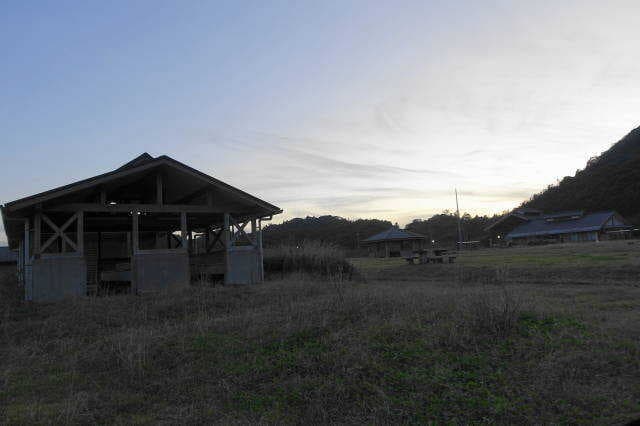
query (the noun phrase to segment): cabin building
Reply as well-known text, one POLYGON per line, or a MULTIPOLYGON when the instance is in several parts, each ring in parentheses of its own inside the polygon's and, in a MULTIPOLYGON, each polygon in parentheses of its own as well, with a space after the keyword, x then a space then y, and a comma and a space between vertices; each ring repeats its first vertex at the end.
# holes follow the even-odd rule
POLYGON ((588 213, 579 210, 560 212, 548 214, 532 209, 516 209, 487 228, 491 235, 491 241, 495 244, 501 241, 507 244, 519 245, 526 244, 537 244, 557 242, 582 242, 624 238, 630 235, 631 227, 629 223, 615 211, 607 211, 588 213))
POLYGON ((117 290, 139 294, 149 292, 180 290, 196 280, 207 281, 219 280, 227 284, 243 284, 258 283, 263 280, 261 223, 283 210, 167 156, 154 157, 145 153, 116 170, 8 203, 1 207, 2 217, 10 248, 17 251, 19 280, 24 287, 26 300, 45 301, 117 290))
POLYGON ((417 251, 425 248, 427 238, 423 235, 409 231, 400 229, 397 227, 393 227, 388 230, 372 236, 362 241, 361 246, 366 247, 370 257, 400 257, 402 251, 417 251))

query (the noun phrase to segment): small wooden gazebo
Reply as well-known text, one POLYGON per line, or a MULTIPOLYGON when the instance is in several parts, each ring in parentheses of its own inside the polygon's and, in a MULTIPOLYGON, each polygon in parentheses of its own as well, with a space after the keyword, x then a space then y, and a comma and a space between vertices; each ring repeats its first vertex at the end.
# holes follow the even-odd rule
POLYGON ((372 257, 400 257, 402 251, 417 251, 425 248, 427 237, 423 235, 409 231, 400 229, 396 225, 388 230, 372 236, 362 241, 361 245, 368 248, 368 254, 372 257))

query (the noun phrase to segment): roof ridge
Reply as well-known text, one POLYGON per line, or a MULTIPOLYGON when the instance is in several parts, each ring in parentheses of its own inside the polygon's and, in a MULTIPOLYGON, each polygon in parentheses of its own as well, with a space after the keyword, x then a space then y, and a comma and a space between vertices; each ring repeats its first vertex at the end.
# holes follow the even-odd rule
POLYGON ((116 169, 117 170, 123 170, 138 166, 154 160, 155 158, 152 156, 147 152, 143 152, 143 153, 116 169))

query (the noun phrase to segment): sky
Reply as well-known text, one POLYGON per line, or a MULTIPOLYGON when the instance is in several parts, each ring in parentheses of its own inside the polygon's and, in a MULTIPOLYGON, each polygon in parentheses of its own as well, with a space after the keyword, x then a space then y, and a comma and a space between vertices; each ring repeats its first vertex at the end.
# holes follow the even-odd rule
MULTIPOLYGON (((141 153, 166 154, 285 209, 279 220, 302 216, 332 214, 350 218, 379 218, 404 223, 455 208, 454 187, 460 192, 460 210, 474 214, 495 214, 516 206, 533 194, 580 168, 640 124, 640 26, 636 24, 640 9, 638 1, 349 1, 75 1, 0 1, 0 204, 111 170, 141 153)), ((0 228, 0 243, 7 241, 0 228)))

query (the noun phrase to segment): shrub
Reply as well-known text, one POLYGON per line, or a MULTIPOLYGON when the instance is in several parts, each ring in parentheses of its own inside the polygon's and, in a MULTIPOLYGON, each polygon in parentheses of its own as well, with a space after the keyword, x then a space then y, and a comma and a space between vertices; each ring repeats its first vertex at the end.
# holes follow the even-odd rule
POLYGON ((346 260, 346 256, 343 250, 332 244, 314 241, 305 241, 298 245, 282 245, 277 247, 266 249, 264 255, 264 268, 267 275, 281 274, 281 276, 291 273, 307 273, 313 275, 325 277, 337 277, 341 279, 352 279, 355 268, 346 260))

